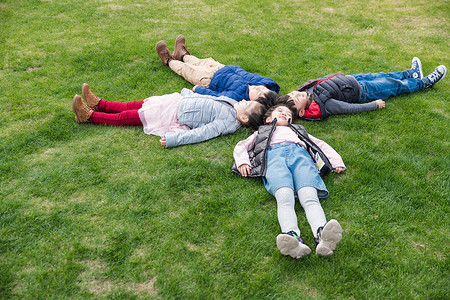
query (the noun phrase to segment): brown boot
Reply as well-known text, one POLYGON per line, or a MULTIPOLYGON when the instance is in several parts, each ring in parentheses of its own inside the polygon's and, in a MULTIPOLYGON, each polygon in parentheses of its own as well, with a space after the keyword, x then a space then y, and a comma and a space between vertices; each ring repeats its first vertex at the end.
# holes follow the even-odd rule
POLYGON ((183 57, 184 55, 188 55, 190 54, 188 50, 186 49, 185 44, 185 37, 182 35, 180 35, 176 38, 175 43, 175 49, 172 55, 174 58, 174 59, 178 60, 183 61, 183 57))
POLYGON ((72 105, 72 109, 76 116, 75 120, 78 124, 79 123, 89 122, 89 119, 92 114, 93 111, 89 109, 87 105, 83 103, 81 96, 77 95, 75 95, 73 99, 72 105))
POLYGON ((83 83, 82 88, 82 96, 86 103, 86 104, 90 109, 95 110, 98 104, 101 99, 93 94, 90 89, 89 85, 87 83, 83 83))
POLYGON ((175 59, 174 58, 171 54, 164 41, 162 41, 162 40, 158 42, 155 47, 156 51, 160 57, 160 58, 163 63, 163 64, 167 66, 171 60, 175 59))

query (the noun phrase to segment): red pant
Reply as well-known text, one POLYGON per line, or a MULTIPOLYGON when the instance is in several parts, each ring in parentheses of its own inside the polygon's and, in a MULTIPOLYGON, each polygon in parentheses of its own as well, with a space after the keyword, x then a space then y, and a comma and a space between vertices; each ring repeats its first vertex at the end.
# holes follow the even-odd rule
POLYGON ((90 117, 89 122, 95 124, 103 124, 116 126, 120 126, 143 125, 141 121, 139 116, 138 111, 142 106, 144 102, 142 101, 134 101, 125 103, 121 102, 113 102, 102 100, 100 100, 96 109, 99 111, 94 111, 90 117))

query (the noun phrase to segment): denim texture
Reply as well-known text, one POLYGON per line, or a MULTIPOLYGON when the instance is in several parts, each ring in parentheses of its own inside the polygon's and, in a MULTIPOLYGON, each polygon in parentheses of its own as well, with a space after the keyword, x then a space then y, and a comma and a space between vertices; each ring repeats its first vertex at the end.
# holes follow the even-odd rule
POLYGON ((426 86, 425 82, 421 79, 411 78, 408 71, 399 71, 401 72, 382 73, 384 72, 377 73, 355 74, 351 74, 359 83, 362 89, 362 93, 360 102, 370 101, 380 99, 384 100, 392 96, 396 96, 403 93, 410 93, 419 90, 424 89, 426 86))
POLYGON ((265 177, 263 179, 264 184, 269 193, 274 195, 277 190, 282 187, 288 187, 297 193, 300 188, 308 186, 316 188, 318 191, 318 196, 322 198, 328 196, 328 191, 325 184, 320 176, 316 165, 306 150, 298 144, 294 143, 279 143, 270 147, 267 152, 267 169, 265 177))

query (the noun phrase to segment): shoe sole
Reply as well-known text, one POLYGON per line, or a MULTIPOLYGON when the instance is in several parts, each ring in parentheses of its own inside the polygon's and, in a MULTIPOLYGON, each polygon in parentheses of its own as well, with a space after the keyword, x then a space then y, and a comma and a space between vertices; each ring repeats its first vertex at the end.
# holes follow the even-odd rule
POLYGON ((306 245, 301 243, 294 237, 287 234, 279 234, 277 237, 277 247, 282 254, 297 259, 310 254, 311 253, 311 249, 306 245))
POLYGON ((323 256, 328 256, 333 254, 333 252, 336 248, 337 243, 339 243, 342 238, 342 229, 341 225, 337 221, 333 219, 326 223, 321 233, 321 240, 319 244, 316 249, 316 254, 323 256))
POLYGON ((96 108, 98 104, 98 101, 93 107, 91 102, 90 104, 89 102, 88 99, 88 90, 90 93, 90 88, 88 84, 86 83, 85 82, 82 86, 82 97, 84 100, 86 104, 89 108, 89 109, 96 110, 96 108))
POLYGON ((87 101, 87 93, 86 89, 89 87, 85 82, 82 86, 82 98, 83 98, 86 103, 87 101))
POLYGON ((444 70, 443 76, 439 79, 439 81, 443 79, 446 75, 447 71, 447 67, 446 69, 445 65, 441 65, 436 68, 442 67, 444 70))
POLYGON ((174 51, 171 55, 175 57, 175 59, 179 60, 182 58, 180 57, 176 57, 180 55, 179 54, 177 51, 177 45, 180 43, 184 45, 185 45, 185 37, 182 35, 180 35, 176 38, 174 47, 174 51))
POLYGON ((75 115, 75 119, 76 123, 81 123, 78 116, 77 112, 75 108, 76 102, 79 101, 77 100, 82 98, 78 95, 75 95, 72 102, 72 109, 75 115))

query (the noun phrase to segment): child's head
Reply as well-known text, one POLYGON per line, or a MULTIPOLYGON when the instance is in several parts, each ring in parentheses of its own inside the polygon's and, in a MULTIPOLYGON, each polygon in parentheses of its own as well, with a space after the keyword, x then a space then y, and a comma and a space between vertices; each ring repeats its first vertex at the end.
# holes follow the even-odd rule
POLYGON ((268 109, 265 115, 265 122, 268 124, 272 123, 273 119, 277 119, 277 126, 288 126, 292 121, 293 116, 293 112, 290 106, 291 105, 282 104, 278 104, 268 109))
POLYGON ((258 101, 249 101, 243 100, 233 105, 236 111, 236 116, 238 121, 244 126, 252 129, 253 130, 257 130, 259 126, 263 125, 263 117, 267 110, 267 106, 263 103, 261 103, 258 98, 258 101))
POLYGON ((255 101, 259 102, 264 105, 268 108, 273 106, 277 103, 278 99, 278 95, 276 92, 269 90, 267 92, 261 95, 261 96, 254 100, 255 101))
POLYGON ((291 105, 292 108, 291 108, 294 113, 294 117, 301 117, 304 115, 306 108, 307 110, 312 101, 312 95, 306 92, 304 92, 294 91, 286 95, 280 96, 277 102, 279 104, 286 104, 291 105))
POLYGON ((266 86, 262 85, 250 85, 249 88, 248 97, 249 95, 249 100, 254 101, 259 98, 264 96, 266 93, 270 91, 266 86))

